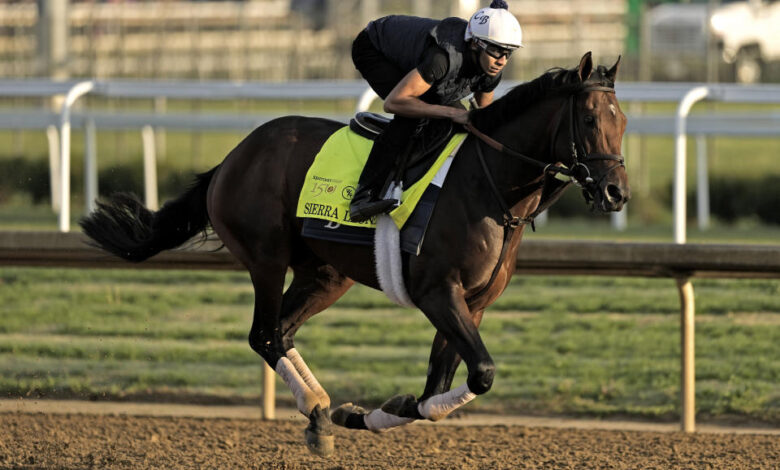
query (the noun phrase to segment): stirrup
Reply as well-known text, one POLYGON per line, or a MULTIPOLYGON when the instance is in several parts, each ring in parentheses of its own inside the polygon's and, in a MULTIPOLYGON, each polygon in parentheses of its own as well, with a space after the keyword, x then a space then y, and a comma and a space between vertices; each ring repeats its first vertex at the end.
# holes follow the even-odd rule
POLYGON ((398 204, 395 199, 379 199, 381 200, 355 201, 351 204, 349 209, 350 213, 350 221, 355 222, 363 222, 376 215, 387 212, 398 204))

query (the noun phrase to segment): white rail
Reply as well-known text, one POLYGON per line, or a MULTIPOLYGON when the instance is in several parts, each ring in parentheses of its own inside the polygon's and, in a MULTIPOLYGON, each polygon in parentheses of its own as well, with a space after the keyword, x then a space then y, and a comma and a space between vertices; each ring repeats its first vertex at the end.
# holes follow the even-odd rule
MULTIPOLYGON (((751 114, 687 115, 691 108, 702 96, 692 102, 686 96, 694 90, 707 90, 706 95, 709 99, 728 102, 765 103, 780 103, 780 85, 703 85, 692 83, 640 83, 618 83, 616 90, 620 101, 665 102, 678 102, 678 111, 686 111, 677 117, 644 115, 630 116, 626 134, 659 134, 676 136, 675 219, 674 240, 680 244, 685 242, 685 165, 686 159, 685 134, 699 135, 780 136, 780 112, 774 111, 751 114)), ((155 99, 159 98, 225 100, 234 99, 278 100, 330 100, 347 99, 356 101, 358 110, 368 109, 375 97, 362 81, 297 81, 281 83, 252 83, 173 81, 126 81, 92 81, 91 94, 115 98, 155 99)), ((211 115, 131 113, 98 113, 70 114, 70 104, 63 107, 59 117, 43 111, 25 112, 0 112, 0 128, 44 128, 55 123, 61 127, 60 172, 69 172, 70 152, 69 138, 71 127, 89 128, 89 121, 94 122, 97 128, 127 129, 142 129, 148 126, 163 128, 212 129, 233 129, 248 130, 272 118, 266 115, 211 115), (70 119, 65 124, 66 113, 70 119)), ((36 80, 0 80, 0 97, 32 96, 37 97, 64 95, 80 86, 80 91, 89 86, 74 81, 58 82, 36 80)), ((51 198, 55 207, 59 201, 60 230, 69 231, 70 206, 69 201, 69 177, 61 175, 59 193, 51 198)), ((706 205, 706 172, 699 170, 697 183, 700 225, 708 212, 706 205)), ((87 199, 93 199, 96 189, 94 163, 88 161, 86 166, 91 172, 85 179, 87 199)), ((499 96, 518 83, 503 83, 496 92, 499 96)), ((331 116, 344 121, 348 115, 331 116)), ((700 147, 700 162, 704 163, 702 156, 706 156, 700 147)), ((148 196, 156 191, 147 187, 148 196)), ((154 147, 145 145, 147 153, 154 147)), ((94 158, 91 150, 86 159, 94 158)), ((152 165, 147 163, 146 168, 151 172, 152 165)), ((150 155, 145 155, 145 161, 150 162, 150 155)), ((701 146, 704 139, 697 138, 701 146)), ((147 129, 145 139, 150 137, 147 129)))

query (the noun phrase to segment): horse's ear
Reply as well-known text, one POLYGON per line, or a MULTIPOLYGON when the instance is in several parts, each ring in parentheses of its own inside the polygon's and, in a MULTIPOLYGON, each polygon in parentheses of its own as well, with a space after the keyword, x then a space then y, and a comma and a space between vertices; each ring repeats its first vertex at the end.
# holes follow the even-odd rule
POLYGON ((582 82, 585 82, 590 76, 592 72, 593 68, 592 55, 591 51, 584 54, 579 64, 578 69, 578 74, 582 82))
POLYGON ((615 81, 621 59, 621 56, 619 56, 615 64, 607 71, 606 76, 608 79, 614 83, 615 81))

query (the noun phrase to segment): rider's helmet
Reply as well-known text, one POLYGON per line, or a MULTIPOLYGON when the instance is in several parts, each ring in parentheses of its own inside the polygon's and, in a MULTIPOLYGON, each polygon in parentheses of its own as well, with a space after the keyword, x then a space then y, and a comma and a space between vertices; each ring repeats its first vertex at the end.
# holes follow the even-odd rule
POLYGON ((468 23, 465 34, 465 40, 470 40, 475 39, 495 45, 510 50, 523 47, 522 40, 522 30, 517 20, 513 14, 508 11, 508 6, 506 2, 502 0, 494 0, 488 8, 482 8, 472 15, 468 23))

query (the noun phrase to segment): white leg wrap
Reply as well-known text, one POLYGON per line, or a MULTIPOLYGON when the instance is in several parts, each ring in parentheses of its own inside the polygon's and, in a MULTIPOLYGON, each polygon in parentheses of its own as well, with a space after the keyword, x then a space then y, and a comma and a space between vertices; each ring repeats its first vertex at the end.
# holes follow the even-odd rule
POLYGON ((320 406, 324 409, 329 407, 331 402, 327 393, 307 366, 299 352, 294 348, 292 348, 286 352, 286 356, 292 363, 294 367, 310 390, 318 396, 320 406))
POLYGON ((384 412, 380 409, 376 409, 364 416, 364 421, 368 429, 376 433, 385 432, 392 428, 408 424, 415 420, 411 418, 405 418, 384 412))
POLYGON ((444 418, 458 408, 473 400, 477 395, 470 391, 467 384, 445 393, 433 396, 418 404, 418 412, 424 417, 432 421, 437 421, 444 418))
POLYGON ((297 406, 299 410, 307 418, 319 401, 317 395, 312 392, 292 363, 287 357, 281 357, 277 363, 275 370, 283 379, 292 392, 296 400, 297 406))

